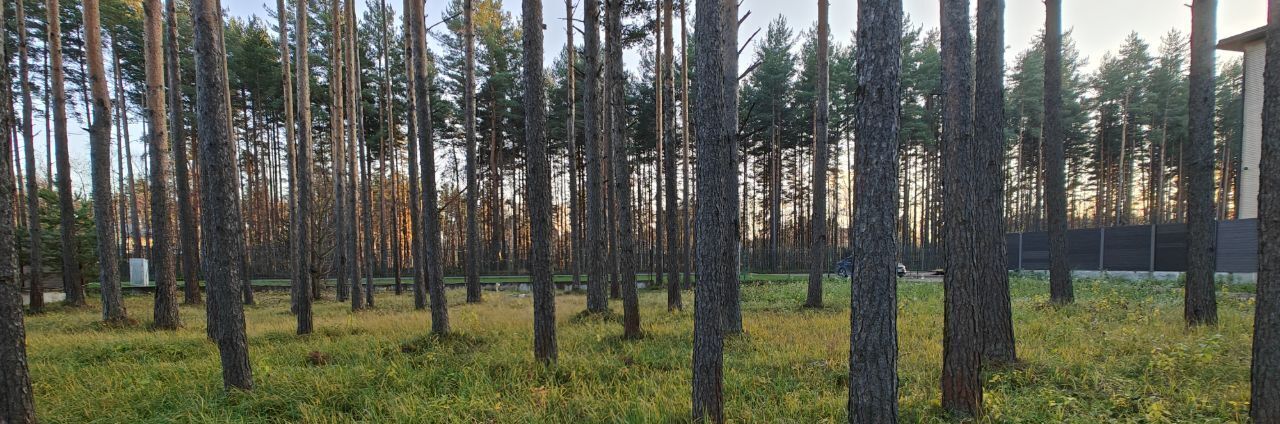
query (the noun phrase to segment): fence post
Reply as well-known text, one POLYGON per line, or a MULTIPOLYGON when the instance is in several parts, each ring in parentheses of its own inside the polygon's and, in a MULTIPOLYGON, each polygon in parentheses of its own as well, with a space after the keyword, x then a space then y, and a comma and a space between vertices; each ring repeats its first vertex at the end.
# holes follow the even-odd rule
POLYGON ((1018 235, 1018 256, 1017 267, 1018 271, 1023 271, 1023 264, 1024 246, 1023 237, 1024 233, 1020 232, 1018 235))
POLYGON ((1151 277, 1154 277, 1154 273, 1156 253, 1156 232, 1157 228, 1155 223, 1153 221, 1150 226, 1149 255, 1149 273, 1151 277))
POLYGON ((1105 270, 1105 227, 1100 227, 1099 230, 1100 235, 1099 240, 1099 254, 1098 261, 1099 259, 1098 269, 1100 272, 1105 270))

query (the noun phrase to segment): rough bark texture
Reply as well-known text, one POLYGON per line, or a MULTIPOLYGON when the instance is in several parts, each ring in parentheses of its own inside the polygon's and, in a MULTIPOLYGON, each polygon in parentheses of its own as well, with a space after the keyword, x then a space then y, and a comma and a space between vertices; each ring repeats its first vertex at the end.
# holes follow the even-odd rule
POLYGON ((697 1, 696 6, 695 36, 698 53, 695 58, 697 72, 694 82, 698 100, 695 105, 696 148, 700 162, 697 168, 696 190, 700 205, 697 212, 696 264, 699 280, 695 288, 692 395, 692 416, 695 421, 724 422, 722 304, 725 287, 738 279, 737 263, 739 230, 738 177, 735 163, 736 139, 737 78, 736 35, 737 4, 735 0, 697 1))
MULTIPOLYGON (((26 20, 23 0, 17 0, 15 4, 16 22, 21 29, 17 34, 19 42, 18 49, 19 80, 23 104, 22 111, 23 155, 24 154, 28 236, 29 240, 28 272, 30 301, 29 308, 34 314, 43 310, 42 266, 43 262, 41 235, 41 225, 39 221, 39 201, 35 159, 35 150, 33 130, 33 108, 29 75, 28 50, 28 39, 26 29, 26 20)), ((5 62, 7 66, 8 56, 4 56, 5 62)))
MULTIPOLYGON (((296 107, 297 129, 293 171, 296 178, 296 187, 292 188, 295 207, 292 216, 293 232, 294 277, 292 306, 297 318, 297 334, 310 334, 313 329, 312 306, 312 272, 311 243, 312 233, 310 220, 312 204, 312 169, 310 74, 308 54, 297 54, 297 98, 296 107)), ((296 2, 295 18, 298 44, 297 52, 309 52, 309 43, 307 2, 296 2)), ((282 45, 287 45, 287 37, 282 33, 282 45)), ((281 55, 287 58, 287 50, 281 55)))
POLYGON ((1260 163, 1259 218, 1259 271, 1257 277, 1257 294, 1252 353, 1250 415, 1256 423, 1280 423, 1280 0, 1269 0, 1264 79, 1264 98, 1262 116, 1262 153, 1260 163))
POLYGON ((585 253, 588 279, 586 310, 592 313, 602 313, 608 310, 606 287, 609 264, 606 260, 606 232, 605 199, 603 180, 603 162, 602 153, 604 149, 600 135, 599 111, 601 107, 599 87, 600 50, 599 27, 600 18, 599 1, 586 1, 584 7, 584 22, 585 85, 583 102, 584 124, 584 141, 586 152, 586 249, 585 253))
MULTIPOLYGON (((118 267, 118 246, 115 242, 117 234, 115 225, 116 219, 111 186, 110 150, 111 146, 110 127, 110 102, 107 91, 106 73, 103 61, 99 7, 99 0, 87 0, 83 3, 84 13, 84 35, 93 109, 93 119, 89 128, 92 189, 100 271, 99 273, 104 322, 121 325, 129 320, 122 300, 118 267)), ((62 217, 64 226, 68 218, 74 219, 73 215, 67 214, 62 217)))
MULTIPOLYGON (((723 77, 731 80, 725 88, 733 92, 727 95, 732 99, 733 109, 727 110, 726 123, 733 131, 735 146, 732 150, 732 160, 736 163, 741 159, 738 155, 743 153, 737 147, 737 141, 739 120, 738 116, 739 110, 737 106, 738 98, 738 63, 737 36, 739 28, 738 6, 736 2, 735 5, 724 18, 726 46, 732 46, 723 53, 727 56, 725 60, 730 62, 723 71, 723 77)), ((735 336, 743 332, 740 302, 740 279, 724 280, 721 310, 721 333, 726 336, 735 336)), ((742 260, 741 225, 743 221, 739 220, 738 238, 733 240, 736 247, 735 260, 735 266, 740 265, 742 260)), ((736 210, 740 215, 746 202, 737 205, 736 210)))
MULTIPOLYGON (((572 284, 575 290, 581 285, 582 250, 582 202, 578 184, 579 178, 578 146, 576 140, 576 104, 575 100, 576 86, 575 78, 578 71, 575 58, 576 47, 574 43, 575 25, 566 25, 566 46, 565 50, 568 63, 566 101, 568 111, 566 119, 566 124, 568 148, 568 157, 570 201, 570 228, 568 229, 570 241, 570 270, 572 274, 572 284)), ((567 22, 573 22, 574 0, 565 0, 567 22)))
POLYGON ((199 230, 197 226, 195 210, 191 200, 191 187, 182 103, 181 78, 177 41, 176 0, 168 0, 166 4, 166 71, 169 87, 168 94, 170 132, 173 143, 178 214, 184 287, 184 304, 193 305, 202 303, 199 281, 199 230))
POLYGON ((814 129, 815 133, 813 157, 812 184, 811 242, 809 279, 805 307, 821 307, 823 303, 822 282, 828 262, 827 257, 827 214, 826 209, 827 189, 829 100, 829 33, 828 14, 829 2, 825 0, 818 0, 818 13, 816 55, 816 96, 814 108, 814 129))
POLYGON ((145 17, 144 24, 144 44, 146 91, 147 133, 150 150, 150 174, 152 245, 151 257, 156 287, 155 300, 153 309, 154 327, 162 329, 175 329, 180 326, 177 289, 175 225, 173 210, 173 195, 171 180, 173 165, 166 117, 167 113, 164 68, 165 61, 162 36, 164 15, 161 0, 145 0, 143 5, 145 17))
POLYGON ((968 416, 978 416, 981 410, 982 394, 980 374, 980 355, 976 316, 977 290, 979 274, 977 259, 977 229, 975 225, 978 185, 986 182, 977 180, 976 148, 973 138, 973 80, 968 0, 941 0, 941 38, 942 78, 944 97, 942 166, 944 170, 945 193, 943 197, 945 274, 944 279, 945 301, 941 391, 943 408, 952 413, 968 416))
POLYGON ((848 418, 853 423, 874 423, 897 422, 897 409, 896 246, 894 235, 897 221, 898 153, 897 143, 899 127, 902 0, 858 0, 857 63, 858 86, 856 90, 855 129, 858 139, 855 150, 855 167, 860 173, 855 185, 857 208, 854 219, 853 259, 855 263, 851 283, 851 337, 848 418))
POLYGON ((1005 223, 1003 214, 1005 147, 1003 124, 1004 33, 1003 28, 1004 0, 977 0, 977 23, 974 134, 976 177, 977 202, 975 206, 974 226, 976 234, 975 262, 978 266, 977 283, 977 313, 980 349, 985 363, 1010 363, 1016 361, 1005 237, 1005 223))
POLYGON ((551 211, 551 174, 547 154, 545 98, 543 60, 543 21, 541 0, 523 0, 523 73, 526 147, 527 151, 527 171, 528 187, 526 192, 530 223, 530 249, 529 266, 534 306, 534 355, 536 359, 545 363, 556 362, 557 354, 555 315, 555 286, 552 280, 550 252, 552 236, 551 211))
POLYGON ((1045 0, 1046 7, 1044 77, 1044 113, 1043 134, 1045 171, 1045 202, 1049 247, 1050 295, 1052 303, 1067 304, 1074 302, 1074 296, 1068 258, 1067 233, 1067 203, 1065 181, 1064 139, 1061 110, 1062 101, 1061 36, 1061 0, 1045 0))
POLYGON ((663 26, 662 39, 663 47, 661 85, 663 103, 662 110, 664 155, 662 164, 665 183, 665 222, 666 256, 671 262, 668 266, 667 288, 668 292, 668 310, 683 310, 681 289, 678 279, 682 264, 689 259, 679 253, 682 245, 678 236, 678 229, 681 225, 677 200, 676 161, 678 146, 675 134, 675 116, 672 17, 673 0, 663 0, 661 5, 663 26))
POLYGON ((213 337, 219 347, 224 387, 248 390, 253 386, 245 329, 244 313, 241 297, 241 267, 243 243, 243 227, 235 191, 226 187, 238 187, 238 173, 235 144, 230 127, 230 111, 221 8, 219 0, 192 0, 191 7, 194 29, 196 84, 196 110, 201 182, 200 201, 205 213, 201 217, 204 274, 207 278, 209 311, 212 319, 213 337))
MULTIPOLYGON (((15 204, 13 195, 0 196, 0 422, 15 424, 35 423, 35 410, 31 383, 28 371, 23 310, 21 299, 14 226, 15 204)), ((13 127, 11 106, 13 102, 10 86, 6 84, 0 91, 0 139, 5 141, 0 146, 0 193, 13 193, 15 189, 12 145, 7 142, 11 136, 10 132, 13 127)), ((0 81, 10 81, 9 68, 10 56, 4 43, 0 43, 0 81)), ((7 25, 0 25, 0 39, 8 39, 7 25)), ((4 8, 0 6, 0 23, 6 22, 4 8)))
POLYGON ((623 320, 624 338, 633 339, 641 337, 638 297, 635 278, 633 212, 631 197, 631 167, 628 155, 628 141, 625 137, 626 116, 624 90, 626 79, 622 57, 622 24, 621 13, 624 0, 606 0, 606 62, 607 88, 610 92, 607 112, 611 115, 609 130, 611 147, 612 183, 614 190, 614 202, 612 210, 616 213, 616 247, 624 314, 623 320))
POLYGON ((1216 40, 1216 0, 1195 0, 1192 4, 1192 21, 1188 103, 1188 148, 1186 154, 1186 176, 1187 270, 1185 280, 1184 317, 1188 325, 1217 324, 1217 311, 1214 280, 1216 261, 1216 229, 1214 195, 1214 55, 1216 40))
MULTIPOLYGON (((66 104, 65 78, 63 68, 63 61, 60 21, 60 8, 58 0, 48 0, 46 4, 46 15, 50 70, 52 85, 54 133, 61 232, 62 281, 67 295, 67 304, 75 306, 84 306, 85 298, 77 248, 75 212, 71 180, 71 169, 69 155, 66 104)), ((99 64, 101 59, 99 50, 99 64)))
POLYGON ((413 26, 411 17, 422 15, 420 0, 404 0, 404 22, 406 57, 405 61, 408 96, 412 106, 409 107, 408 138, 407 145, 409 212, 411 234, 410 241, 410 250, 413 266, 413 289, 415 309, 425 309, 427 305, 427 297, 425 285, 425 270, 423 266, 421 227, 421 199, 418 174, 419 158, 417 151, 417 112, 415 76, 417 43, 413 37, 413 26))
POLYGON ((464 133, 466 148, 466 184, 467 218, 466 251, 464 255, 465 279, 468 302, 478 302, 482 300, 478 269, 479 263, 477 211, 478 207, 478 183, 475 132, 476 128, 475 105, 475 60, 473 10, 473 0, 464 0, 464 67, 464 116, 465 122, 464 133))
MULTIPOLYGON (((426 40, 426 33, 422 19, 413 19, 410 25, 414 67, 416 120, 418 142, 422 164, 421 187, 423 198, 421 233, 424 239, 422 246, 423 263, 419 266, 429 292, 432 321, 432 333, 439 335, 447 334, 450 330, 439 248, 440 241, 439 214, 435 176, 435 159, 430 122, 431 118, 426 40)), ((413 16, 421 16, 423 6, 421 1, 414 1, 413 16)))

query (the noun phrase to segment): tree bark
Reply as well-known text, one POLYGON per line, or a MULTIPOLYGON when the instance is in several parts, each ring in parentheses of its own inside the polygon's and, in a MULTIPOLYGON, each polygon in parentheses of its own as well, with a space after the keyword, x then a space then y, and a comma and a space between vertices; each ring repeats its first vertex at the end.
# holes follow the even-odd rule
POLYGON ((414 38, 413 20, 422 20, 421 0, 404 0, 405 20, 403 25, 406 50, 406 77, 408 88, 408 97, 411 103, 407 111, 409 116, 407 150, 408 174, 409 214, 411 235, 410 250, 413 266, 414 309, 425 309, 427 305, 427 297, 425 285, 425 269, 422 255, 421 218, 420 207, 422 203, 419 184, 420 180, 418 175, 419 157, 417 150, 417 120, 416 83, 415 78, 417 63, 417 42, 414 38))
POLYGON ((435 176, 435 158, 431 130, 431 116, 428 66, 426 44, 426 33, 422 19, 416 19, 422 15, 423 5, 421 1, 414 0, 410 27, 413 56, 415 88, 415 101, 419 148, 422 162, 422 177, 423 204, 421 232, 425 239, 422 244, 423 263, 419 265, 429 291, 432 320, 432 334, 446 335, 450 330, 440 254, 440 235, 439 214, 435 176))
POLYGON ((1068 304, 1074 301, 1071 272, 1068 260, 1067 221, 1067 203, 1065 181, 1064 138, 1061 113, 1062 91, 1061 0, 1045 0, 1046 7, 1044 77, 1044 105, 1043 142, 1045 169, 1045 204, 1049 239, 1050 301, 1056 304, 1068 304))
POLYGON ((945 176, 944 215, 945 272, 944 279, 945 301, 942 380, 941 387, 943 408, 952 413, 972 417, 981 416, 982 402, 979 338, 977 323, 977 294, 979 273, 976 216, 978 189, 976 153, 973 137, 973 79, 968 0, 941 0, 941 35, 942 81, 944 95, 942 157, 945 176))
POLYGON ((607 275, 611 266, 607 261, 605 198, 603 178, 603 150, 599 119, 602 106, 599 93, 600 53, 599 25, 600 19, 599 1, 586 1, 584 12, 585 86, 583 103, 584 123, 584 135, 586 154, 586 262, 588 274, 586 311, 592 313, 603 313, 608 310, 607 287, 607 275))
POLYGON ((736 167, 737 131, 737 44, 736 23, 738 6, 735 0, 697 1, 695 34, 698 53, 695 58, 698 72, 694 81, 699 100, 695 105, 696 146, 700 162, 697 168, 696 190, 700 205, 697 211, 696 263, 699 280, 695 288, 692 396, 692 417, 694 421, 724 422, 723 375, 723 346, 722 309, 726 286, 737 283, 738 275, 739 218, 738 175, 736 167))
POLYGON ((1215 21, 1217 0, 1194 0, 1192 6, 1192 26, 1188 102, 1188 141, 1185 189, 1187 193, 1187 266, 1184 311, 1184 317, 1188 325, 1214 325, 1218 322, 1214 280, 1216 263, 1216 229, 1214 197, 1214 53, 1216 41, 1215 21))
MULTIPOLYGON (((19 82, 23 101, 22 114, 23 149, 26 181, 27 220, 29 243, 29 266, 30 288, 29 293, 30 301, 29 308, 32 313, 40 313, 43 309, 43 287, 42 283, 43 263, 41 232, 41 224, 39 220, 39 189, 37 184, 33 127, 33 102, 30 89, 28 49, 29 45, 26 24, 24 0, 15 0, 17 34, 19 42, 18 47, 19 82)), ((8 64, 8 57, 4 56, 4 64, 8 64)), ((16 272, 21 275, 21 264, 16 272)), ((20 285, 20 280, 14 280, 20 285)))
MULTIPOLYGON (((569 230, 570 246, 570 270, 572 274, 572 285, 575 289, 581 285, 582 249, 582 202, 578 184, 579 180, 578 151, 576 136, 576 79, 577 63, 575 59, 576 47, 574 41, 575 26, 571 24, 566 24, 566 54, 568 66, 566 73, 566 101, 567 109, 566 128, 568 148, 567 154, 568 158, 570 202, 570 226, 569 230)), ((573 0, 565 0, 567 22, 572 22, 574 14, 573 0)))
POLYGON ((1280 423, 1280 0, 1268 0, 1268 22, 1263 90, 1262 132, 1260 169, 1259 208, 1259 266, 1252 352, 1250 417, 1257 423, 1280 423))
POLYGON ((551 174, 547 156, 545 101, 543 66, 543 21, 541 0, 523 0, 523 41, 523 71, 525 126, 528 188, 526 192, 530 224, 530 247, 529 266, 534 302, 534 355, 537 360, 546 363, 555 363, 557 356, 554 286, 552 279, 550 252, 552 235, 551 212, 551 174))
POLYGON ((627 80, 622 59, 622 24, 621 13, 623 0, 606 0, 606 62, 607 88, 610 92, 609 99, 611 157, 612 161, 612 182, 614 189, 614 206, 612 210, 616 212, 616 248, 624 313, 623 321, 624 338, 635 339, 642 337, 640 322, 637 290, 635 281, 633 212, 631 201, 631 167, 628 156, 628 141, 625 137, 626 118, 624 88, 627 80))
MULTIPOLYGON (((32 387, 28 371, 23 307, 20 294, 19 265, 16 249, 14 218, 16 206, 13 196, 0 196, 0 422, 16 424, 36 423, 32 387)), ((0 193, 13 193, 15 189, 12 144, 6 142, 11 139, 13 101, 10 86, 6 84, 0 91, 0 137, 0 156, 0 193)), ((6 50, 6 42, 0 45, 0 81, 10 81, 9 69, 10 55, 6 50)), ((19 19, 20 37, 25 40, 26 36, 24 20, 19 19)), ((4 8, 0 6, 0 22, 6 22, 4 8)), ((0 29, 0 38, 7 39, 6 29, 0 29)))
POLYGON ((176 0, 168 0, 166 4, 166 71, 168 78, 169 125, 173 142, 178 213, 184 287, 184 304, 195 305, 202 303, 199 280, 199 229, 196 223, 197 219, 191 197, 191 187, 182 103, 181 76, 177 40, 176 0))
POLYGON ((223 22, 220 0, 192 0, 191 13, 193 19, 197 100, 196 104, 201 178, 200 201, 205 213, 201 215, 204 269, 208 282, 208 309, 213 320, 214 338, 219 347, 224 388, 248 390, 253 386, 241 296, 243 228, 236 192, 226 188, 239 186, 235 143, 230 126, 230 108, 228 92, 228 77, 225 65, 226 50, 223 41, 223 22))
POLYGON ((677 142, 675 131, 675 108, 672 24, 673 0, 662 0, 663 43, 661 89, 663 94, 662 117, 663 124, 662 141, 664 152, 662 163, 665 185, 665 224, 666 256, 671 262, 668 266, 667 288, 668 292, 668 310, 683 310, 681 287, 679 281, 681 266, 688 258, 680 254, 683 244, 680 240, 678 230, 682 226, 677 200, 676 172, 677 142))
POLYGON ((473 12, 473 0, 462 0, 464 4, 464 68, 464 133, 467 163, 466 170, 467 229, 466 238, 466 251, 464 255, 465 277, 467 296, 467 302, 473 303, 482 301, 479 277, 478 262, 478 227, 477 220, 478 198, 478 179, 477 172, 478 160, 476 156, 475 135, 476 128, 475 105, 475 50, 473 12))
MULTIPOLYGON (((291 188, 295 207, 291 214, 293 229, 294 281, 293 308, 297 318, 297 335, 309 334, 313 331, 312 300, 312 230, 311 225, 313 160, 311 142, 311 111, 308 18, 307 2, 296 2, 295 18, 297 45, 297 77, 295 81, 297 88, 296 115, 297 129, 292 172, 296 176, 296 186, 291 188)), ((287 57, 287 36, 282 32, 282 58, 287 57)), ((282 0, 277 5, 283 10, 282 0)), ((291 179, 291 187, 295 181, 291 179)), ((288 85, 287 73, 285 79, 288 85)))
MULTIPOLYGON (((60 22, 60 8, 58 0, 46 0, 46 16, 50 70, 52 82, 54 133, 61 232, 61 254, 63 287, 67 294, 66 303, 73 306, 84 306, 85 298, 78 253, 78 241, 75 214, 75 209, 71 181, 71 169, 69 156, 65 82, 60 22)), ((110 288, 102 293, 109 293, 110 288)))
POLYGON ((1004 205, 1004 168, 1005 158, 1003 81, 1004 77, 1004 0, 977 0, 977 21, 974 135, 976 174, 976 198, 974 227, 976 232, 975 262, 978 266, 977 283, 977 315, 980 347, 984 363, 998 364, 1016 362, 1005 236, 1004 205))
MULTIPOLYGON (((112 202, 110 158, 110 102, 107 92, 106 72, 103 61, 98 0, 87 0, 83 3, 85 40, 93 107, 93 120, 89 129, 95 226, 97 230, 101 293, 103 309, 103 320, 112 324, 125 324, 129 320, 122 300, 117 262, 118 256, 114 223, 116 219, 112 202)), ((73 215, 63 217, 64 225, 69 217, 74 219, 73 215)))
POLYGON ((156 285, 155 303, 153 309, 154 327, 161 329, 176 329, 181 325, 178 306, 176 262, 172 186, 170 182, 173 167, 168 129, 166 120, 167 108, 165 92, 163 29, 163 13, 161 0, 145 0, 143 5, 145 14, 144 33, 147 126, 151 165, 150 180, 151 203, 152 255, 156 285))
POLYGON ((811 220, 811 248, 809 253, 810 263, 807 294, 805 306, 817 308, 823 305, 822 284, 828 262, 826 250, 828 243, 826 199, 827 195, 829 93, 829 55, 828 0, 818 0, 818 12, 816 52, 816 102, 814 112, 814 129, 815 133, 812 184, 813 196, 811 220))
POLYGON ((847 406, 850 423, 896 422, 898 417, 897 398, 897 310, 896 243, 895 238, 898 177, 898 139, 900 106, 901 34, 903 16, 901 0, 858 0, 857 57, 858 86, 854 126, 860 142, 855 147, 855 167, 859 172, 855 187, 857 207, 854 218, 853 269, 851 293, 850 393, 847 406))

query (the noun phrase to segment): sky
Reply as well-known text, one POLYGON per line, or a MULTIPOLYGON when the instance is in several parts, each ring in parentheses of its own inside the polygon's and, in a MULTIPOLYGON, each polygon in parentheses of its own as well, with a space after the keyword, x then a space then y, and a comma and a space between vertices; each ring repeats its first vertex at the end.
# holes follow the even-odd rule
MULTIPOLYGON (((1189 34, 1191 17, 1189 0, 1069 0, 1063 2, 1063 27, 1071 32, 1078 49, 1088 61, 1085 71, 1093 70, 1105 53, 1116 50, 1130 32, 1135 32, 1155 48, 1161 36, 1173 28, 1189 34)), ((787 0, 742 0, 740 13, 752 12, 740 27, 740 41, 779 16, 784 16, 796 31, 812 26, 816 19, 816 1, 798 2, 787 0)), ((1006 64, 1018 53, 1028 48, 1044 23, 1043 3, 1039 0, 1006 0, 1006 64)), ((1217 34, 1219 39, 1264 26, 1266 17, 1266 2, 1259 0, 1221 0, 1218 5, 1217 34)), ((544 0, 546 56, 545 63, 548 67, 560 53, 565 41, 564 1, 544 0)), ((82 125, 72 124, 69 132, 76 190, 84 192, 88 185, 88 139, 82 125)), ((856 23, 856 0, 836 0, 830 2, 831 32, 837 42, 847 43, 852 38, 856 23)), ((904 0, 904 10, 913 24, 929 29, 938 27, 939 3, 935 0, 904 0)), ((230 16, 249 17, 255 15, 266 18, 268 9, 274 9, 274 1, 265 4, 262 0, 223 0, 223 7, 230 16)), ((130 129, 134 139, 135 167, 142 166, 140 156, 145 147, 140 140, 143 130, 140 123, 134 122, 130 129)), ((427 0, 428 23, 438 22, 447 0, 427 0)), ((521 1, 504 0, 503 8, 517 18, 520 14, 521 1)), ((1236 52, 1218 51, 1218 61, 1238 57, 1236 52)), ((627 61, 633 67, 637 62, 636 53, 630 52, 627 61)), ((399 12, 401 1, 389 0, 388 4, 399 12)), ((581 17, 581 7, 576 7, 576 16, 581 17)), ((433 49, 440 48, 432 38, 433 49)))

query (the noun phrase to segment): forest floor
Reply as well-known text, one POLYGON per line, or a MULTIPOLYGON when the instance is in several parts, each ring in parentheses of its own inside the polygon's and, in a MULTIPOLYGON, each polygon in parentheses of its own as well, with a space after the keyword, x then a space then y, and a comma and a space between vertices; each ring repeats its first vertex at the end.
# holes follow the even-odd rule
MULTIPOLYGON (((581 294, 557 294, 559 364, 549 368, 538 365, 531 355, 531 298, 524 292, 486 292, 483 304, 465 305, 463 290, 449 290, 452 336, 429 337, 429 312, 413 310, 411 295, 378 294, 376 309, 351 314, 348 304, 322 300, 315 309, 316 334, 296 337, 285 292, 264 293, 246 312, 255 390, 227 394, 222 388, 216 347, 205 339, 204 308, 183 306, 184 330, 159 333, 146 328, 152 300, 144 295, 125 299, 130 313, 145 322, 133 328, 103 328, 97 308, 69 309, 59 306, 26 321, 37 412, 43 422, 674 422, 688 421, 693 293, 685 291, 685 312, 666 312, 665 292, 643 290, 640 299, 645 339, 624 342, 617 320, 578 317, 586 298, 581 294)), ((1047 284, 1040 279, 1014 278, 1012 294, 1019 364, 985 372, 985 422, 1246 422, 1253 305, 1250 286, 1220 286, 1220 325, 1210 328, 1186 328, 1182 321, 1181 290, 1170 284, 1078 280, 1076 304, 1058 309, 1047 304, 1047 284)), ((845 422, 849 336, 849 282, 830 279, 824 288, 828 309, 801 309, 806 287, 800 282, 748 283, 741 292, 746 334, 726 341, 725 380, 726 415, 736 422, 845 422)), ((899 288, 900 409, 903 422, 948 422, 939 402, 943 292, 940 283, 903 280, 899 288)))

